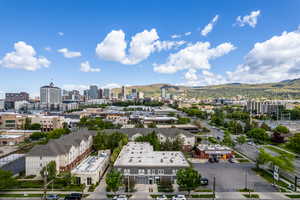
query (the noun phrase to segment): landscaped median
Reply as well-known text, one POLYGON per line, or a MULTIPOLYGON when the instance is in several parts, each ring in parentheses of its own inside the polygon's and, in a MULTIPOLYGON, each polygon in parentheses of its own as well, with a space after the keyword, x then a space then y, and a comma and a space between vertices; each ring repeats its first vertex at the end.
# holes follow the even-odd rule
POLYGON ((292 199, 300 199, 300 194, 287 194, 284 196, 286 196, 292 199))
MULTIPOLYGON (((185 195, 187 199, 188 198, 215 198, 215 195, 213 194, 190 194, 192 195, 187 196, 189 195, 185 195)), ((151 194, 153 195, 149 195, 154 199, 161 196, 162 195, 155 194, 151 194)), ((168 194, 169 195, 164 195, 168 198, 171 198, 176 195, 172 195, 168 194)))
POLYGON ((259 197, 259 195, 257 194, 243 194, 244 197, 249 198, 253 198, 251 199, 255 198, 258 199, 259 197))

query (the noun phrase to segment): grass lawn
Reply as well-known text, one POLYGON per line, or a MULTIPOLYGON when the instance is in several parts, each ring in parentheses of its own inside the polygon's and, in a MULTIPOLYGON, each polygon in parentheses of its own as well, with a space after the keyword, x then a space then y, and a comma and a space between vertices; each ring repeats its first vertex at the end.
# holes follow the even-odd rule
POLYGON ((266 148, 281 155, 287 155, 291 157, 293 157, 295 156, 291 153, 286 152, 278 148, 272 146, 266 145, 263 147, 266 148))
POLYGON ((190 198, 214 198, 215 197, 214 194, 193 194, 188 197, 190 198))
POLYGON ((286 196, 293 199, 296 198, 300 198, 300 194, 287 194, 286 196))
POLYGON ((259 195, 257 194, 249 194, 251 195, 247 194, 243 194, 243 196, 245 196, 247 198, 259 198, 259 195))
POLYGON ((240 189, 236 191, 243 192, 250 192, 248 191, 253 192, 255 191, 252 189, 247 189, 249 188, 246 189, 245 187, 244 189, 240 189))
POLYGON ((238 159, 236 160, 240 163, 246 163, 251 162, 247 159, 238 159))
MULTIPOLYGON (((268 173, 264 170, 263 169, 259 169, 253 168, 252 170, 256 172, 256 174, 260 175, 263 178, 268 182, 271 183, 273 183, 274 180, 272 175, 268 173)), ((286 188, 288 187, 288 184, 284 183, 286 182, 280 181, 276 181, 275 179, 275 184, 286 188)))
POLYGON ((235 152, 234 156, 236 157, 234 158, 244 158, 242 155, 236 152, 235 152))

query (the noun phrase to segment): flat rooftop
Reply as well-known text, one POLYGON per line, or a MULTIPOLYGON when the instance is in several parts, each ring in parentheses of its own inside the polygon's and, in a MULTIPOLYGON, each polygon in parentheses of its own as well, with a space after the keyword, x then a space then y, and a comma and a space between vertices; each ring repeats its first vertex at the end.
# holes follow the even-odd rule
POLYGON ((169 167, 171 166, 188 167, 189 165, 182 152, 178 151, 153 151, 153 147, 148 143, 144 142, 128 142, 128 144, 124 146, 117 159, 114 165, 115 167, 122 166, 128 166, 155 167, 169 167))
POLYGON ((231 149, 229 147, 220 145, 219 144, 213 145, 204 144, 200 144, 196 147, 201 151, 231 151, 231 149))
POLYGON ((13 162, 13 161, 25 156, 25 154, 11 154, 2 158, 0 158, 0 167, 1 167, 11 162, 13 162))
POLYGON ((77 167, 72 170, 72 173, 78 174, 85 173, 91 173, 95 172, 104 165, 109 156, 108 154, 104 153, 100 154, 102 155, 96 156, 90 156, 81 162, 77 167))
POLYGON ((21 137, 24 135, 13 135, 9 134, 9 135, 4 134, 0 134, 0 139, 12 139, 21 137))

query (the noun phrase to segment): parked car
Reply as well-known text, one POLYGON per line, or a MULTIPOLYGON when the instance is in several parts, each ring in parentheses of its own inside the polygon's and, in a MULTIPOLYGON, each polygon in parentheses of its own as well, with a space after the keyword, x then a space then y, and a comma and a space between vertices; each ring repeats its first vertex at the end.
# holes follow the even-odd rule
POLYGON ((205 186, 209 184, 209 183, 208 179, 203 177, 204 178, 200 178, 200 184, 203 186, 205 186))
POLYGON ((58 200, 59 198, 59 196, 55 194, 50 194, 46 196, 46 200, 58 200))
POLYGON ((71 194, 66 196, 64 199, 65 200, 81 200, 82 196, 82 194, 80 193, 71 193, 71 194))
POLYGON ((215 162, 213 158, 211 156, 208 161, 211 163, 214 163, 215 162))
POLYGON ((214 157, 214 162, 217 162, 218 164, 219 160, 217 157, 216 157, 214 157))
POLYGON ((233 158, 229 158, 228 161, 231 163, 235 163, 233 158))
POLYGON ((66 195, 64 199, 65 200, 79 200, 82 198, 74 197, 70 196, 72 195, 66 195))
POLYGON ((173 196, 172 199, 173 200, 186 200, 186 199, 185 195, 175 195, 177 196, 173 196))
POLYGON ((115 200, 127 200, 127 196, 125 195, 119 195, 117 196, 116 196, 112 199, 115 200))
POLYGON ((166 195, 163 195, 156 197, 156 200, 167 200, 167 199, 166 195))

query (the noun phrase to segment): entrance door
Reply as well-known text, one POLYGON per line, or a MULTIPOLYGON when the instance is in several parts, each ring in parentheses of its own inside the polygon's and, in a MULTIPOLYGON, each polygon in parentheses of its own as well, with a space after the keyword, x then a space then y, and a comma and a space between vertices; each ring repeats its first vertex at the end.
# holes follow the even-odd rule
POLYGON ((149 184, 153 184, 153 179, 151 178, 149 178, 148 181, 149 184))

